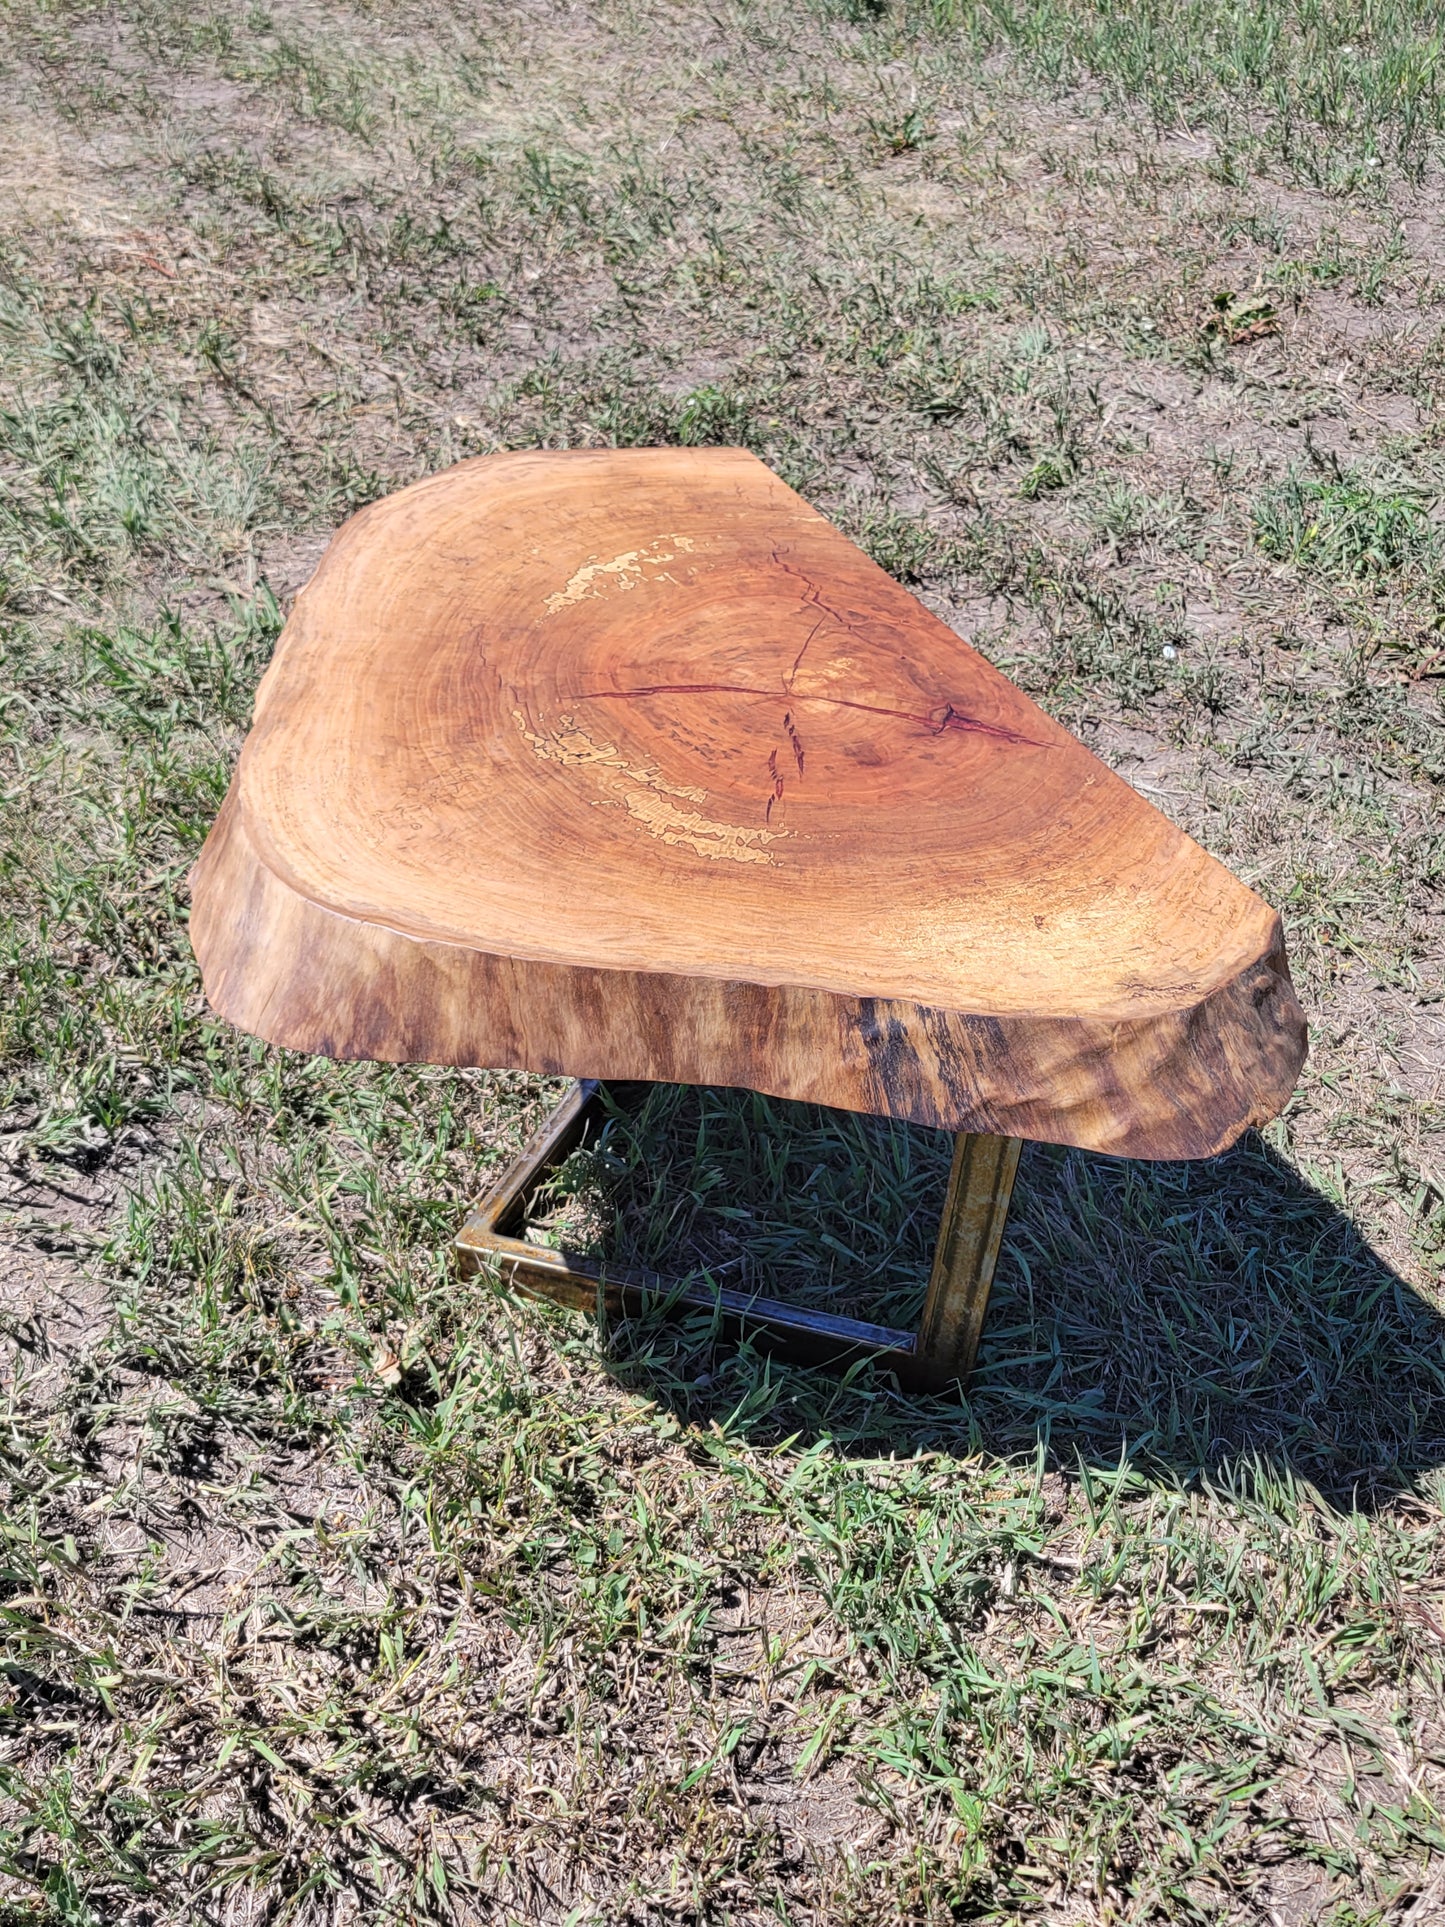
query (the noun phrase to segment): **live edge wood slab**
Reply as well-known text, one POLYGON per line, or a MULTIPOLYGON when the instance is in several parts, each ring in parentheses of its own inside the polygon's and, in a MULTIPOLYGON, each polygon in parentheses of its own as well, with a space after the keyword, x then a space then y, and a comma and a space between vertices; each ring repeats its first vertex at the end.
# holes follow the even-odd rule
POLYGON ((748 452, 710 449, 508 454, 465 462, 362 511, 341 529, 297 603, 268 670, 230 794, 194 871, 191 932, 214 1008, 270 1042, 340 1057, 513 1067, 593 1077, 726 1084, 963 1131, 1044 1140, 1148 1159, 1208 1156, 1277 1111, 1294 1085, 1306 1045, 1275 912, 1106 768, 748 452))
POLYGON ((459 1251, 548 1296, 624 1307, 670 1288, 542 1250, 521 1236, 528 1192, 596 1113, 599 1079, 732 1085, 949 1128, 959 1137, 922 1324, 911 1334, 689 1286, 680 1296, 752 1319, 806 1350, 872 1350, 927 1387, 967 1374, 986 1302, 1023 1137, 1145 1158, 1205 1157, 1277 1112, 1295 1083, 1306 1043, 1275 912, 1121 781, 750 454, 726 449, 513 454, 466 462, 366 509, 337 534, 282 634, 228 798, 193 872, 192 936, 213 1007, 269 1042, 336 1057, 526 1068, 582 1081, 461 1232, 459 1251))

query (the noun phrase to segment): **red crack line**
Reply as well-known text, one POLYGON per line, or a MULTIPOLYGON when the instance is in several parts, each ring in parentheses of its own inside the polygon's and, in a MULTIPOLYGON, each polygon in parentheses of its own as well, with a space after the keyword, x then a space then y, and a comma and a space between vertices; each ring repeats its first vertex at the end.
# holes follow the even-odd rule
POLYGON ((800 735, 793 722, 791 712, 783 714, 783 726, 791 745, 800 778, 803 776, 805 767, 803 746, 800 735))
POLYGON ((770 820, 775 803, 782 799, 784 792, 784 780, 778 768, 777 752, 775 748, 769 755, 768 768, 772 783, 772 789, 767 802, 765 814, 765 823, 770 820))
POLYGON ((791 691, 808 650, 819 629, 823 626, 825 616, 820 616, 804 641, 785 680, 787 689, 791 691))
MULTIPOLYGON (((805 572, 786 560, 778 548, 771 549, 771 560, 782 572, 793 577, 803 585, 803 603, 820 609, 826 617, 830 617, 847 633, 864 640, 862 633, 855 621, 851 620, 825 599, 820 589, 805 572)), ((794 674, 812 638, 811 633, 794 667, 794 674)))
MULTIPOLYGON (((1047 748, 1052 746, 1001 726, 982 722, 946 703, 938 711, 922 714, 841 698, 740 685, 701 682, 642 686, 636 688, 582 692, 571 700, 636 700, 650 697, 695 694, 729 694, 789 704, 816 703, 911 722, 938 736, 949 730, 980 734, 1020 746, 1047 748)), ((788 729, 801 771, 801 747, 794 730, 788 729)))

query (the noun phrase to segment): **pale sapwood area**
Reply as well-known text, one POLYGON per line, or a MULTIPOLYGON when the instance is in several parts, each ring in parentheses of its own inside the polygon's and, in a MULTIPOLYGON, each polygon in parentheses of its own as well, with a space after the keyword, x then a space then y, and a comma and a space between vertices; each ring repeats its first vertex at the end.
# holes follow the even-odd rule
POLYGON ((939 1126, 1159 1159, 1210 1155, 1280 1110, 1300 1071, 1306 1039, 1275 912, 1151 806, 750 454, 731 448, 504 454, 465 462, 369 507, 341 528, 295 607, 264 680, 231 792, 193 873, 192 936, 213 1006, 272 1043, 340 1057, 520 1068, 575 1076, 731 1085, 939 1126))

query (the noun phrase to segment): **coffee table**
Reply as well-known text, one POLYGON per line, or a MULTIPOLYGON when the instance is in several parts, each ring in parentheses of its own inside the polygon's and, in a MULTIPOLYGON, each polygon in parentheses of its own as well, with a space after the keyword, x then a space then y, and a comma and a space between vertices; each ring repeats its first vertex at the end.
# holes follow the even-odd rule
POLYGON ((474 1213, 458 1242, 465 1263, 494 1263, 522 1289, 620 1310, 674 1288, 543 1248, 521 1235, 529 1192, 596 1115, 599 1079, 729 1085, 947 1128, 958 1141, 922 1326, 910 1334, 695 1284, 675 1293, 812 1351, 872 1350, 924 1386, 965 1376, 973 1356, 1023 1138, 1148 1159, 1206 1158, 1277 1112, 1294 1086, 1306 1046, 1277 916, 750 454, 733 448, 509 453, 462 463, 365 509, 340 530, 296 604, 262 684, 232 787, 193 873, 192 937, 214 1009, 272 1043, 332 1057, 516 1068, 578 1079, 559 1111, 474 1213))

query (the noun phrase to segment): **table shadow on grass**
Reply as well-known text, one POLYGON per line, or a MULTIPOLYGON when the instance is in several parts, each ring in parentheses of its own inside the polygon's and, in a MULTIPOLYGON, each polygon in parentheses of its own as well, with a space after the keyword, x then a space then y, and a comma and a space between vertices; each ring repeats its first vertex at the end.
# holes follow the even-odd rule
MULTIPOLYGON (((1307 1480, 1337 1500, 1368 1506, 1445 1462, 1445 1320, 1364 1241, 1353 1222, 1253 1133, 1213 1161, 1151 1165, 1040 1145, 1026 1145, 979 1359, 965 1399, 907 1395, 871 1364, 842 1373, 792 1367, 724 1334, 705 1311, 625 1320, 607 1335, 610 1368, 693 1423, 728 1422, 760 1440, 829 1436, 855 1450, 1043 1451, 1060 1468, 1133 1460, 1186 1479, 1248 1460, 1307 1480)), ((536 1236, 678 1281, 706 1280, 911 1329, 919 1316, 952 1151, 948 1134, 733 1090, 654 1085, 611 1107, 605 1127, 540 1196, 536 1236)))

